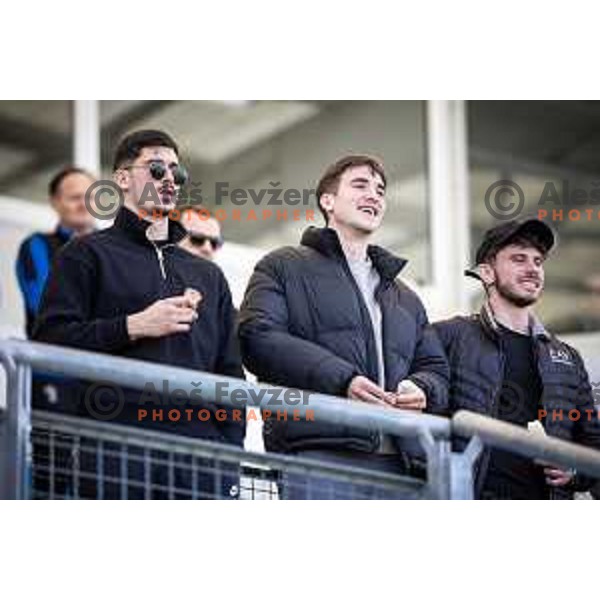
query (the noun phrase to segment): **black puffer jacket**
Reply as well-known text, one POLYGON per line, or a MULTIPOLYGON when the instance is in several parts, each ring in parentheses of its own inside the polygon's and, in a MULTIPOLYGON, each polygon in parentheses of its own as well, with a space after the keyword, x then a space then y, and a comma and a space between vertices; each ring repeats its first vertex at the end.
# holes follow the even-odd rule
MULTIPOLYGON (((457 317, 433 324, 446 351, 451 371, 449 395, 449 414, 465 409, 496 418, 498 407, 498 400, 503 387, 504 357, 497 325, 489 308, 484 306, 480 314, 467 317, 457 317)), ((590 383, 582 359, 576 350, 547 332, 538 320, 534 320, 532 331, 535 341, 535 353, 543 390, 539 408, 547 411, 547 416, 541 420, 548 435, 600 449, 600 429, 596 415, 590 383), (580 412, 582 418, 568 418, 569 411, 576 409, 580 412)), ((571 497, 574 491, 586 489, 592 482, 589 478, 578 476, 571 486, 553 491, 553 498, 571 497)), ((490 453, 486 449, 478 462, 476 476, 476 494, 480 493, 486 476, 490 453)), ((464 447, 464 441, 458 441, 458 449, 464 447)))
MULTIPOLYGON (((367 307, 350 271, 336 232, 330 228, 319 229, 312 227, 305 231, 300 247, 286 247, 272 252, 258 263, 250 282, 241 308, 239 332, 243 359, 246 366, 262 380, 273 384, 344 396, 352 377, 359 375, 378 381, 377 356, 373 331, 367 307)), ((428 322, 424 308, 416 294, 396 278, 406 262, 375 246, 369 246, 368 254, 381 279, 375 296, 382 310, 384 358, 386 389, 395 390, 402 379, 409 378, 426 391, 430 412, 444 413, 447 403, 448 366, 440 343, 428 322)), ((373 451, 379 446, 379 434, 324 423, 303 421, 272 421, 266 428, 267 447, 284 451, 312 447, 344 447, 373 451)))

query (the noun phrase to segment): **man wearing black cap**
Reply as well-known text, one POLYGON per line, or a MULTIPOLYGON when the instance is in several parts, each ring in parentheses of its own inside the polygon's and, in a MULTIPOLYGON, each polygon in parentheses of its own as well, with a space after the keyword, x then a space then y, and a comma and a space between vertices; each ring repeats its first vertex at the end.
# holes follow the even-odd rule
MULTIPOLYGON (((600 433, 588 377, 582 360, 577 351, 550 334, 532 312, 532 306, 540 299, 544 285, 544 262, 555 244, 555 237, 551 228, 538 219, 505 222, 487 231, 477 252, 475 268, 465 273, 482 281, 487 298, 479 314, 468 317, 457 317, 434 325, 446 351, 451 368, 451 380, 449 400, 450 412, 466 409, 573 442, 600 447, 600 433)), ((486 450, 479 461, 476 479, 476 493, 478 497, 492 499, 543 499, 572 497, 574 491, 585 489, 592 482, 563 467, 539 464, 506 451, 486 450)))

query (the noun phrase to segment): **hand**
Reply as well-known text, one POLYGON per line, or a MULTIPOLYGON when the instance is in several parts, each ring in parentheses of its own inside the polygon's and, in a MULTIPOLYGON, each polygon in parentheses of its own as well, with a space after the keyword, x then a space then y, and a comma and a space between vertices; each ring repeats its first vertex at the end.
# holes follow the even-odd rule
POLYGON ((390 395, 384 390, 366 377, 362 376, 357 376, 352 379, 347 391, 347 395, 349 398, 372 404, 383 406, 387 406, 390 395))
POLYGON ((201 293, 197 290, 193 288, 186 288, 184 292, 184 296, 188 301, 191 309, 197 310, 197 305, 202 301, 203 297, 201 293))
POLYGON ((546 483, 553 487, 562 487, 570 483, 574 476, 574 472, 569 469, 564 469, 546 464, 544 467, 544 474, 546 478, 546 483))
POLYGON ((147 337, 155 338, 162 337, 176 333, 190 331, 191 323, 197 319, 198 315, 195 309, 194 301, 188 296, 183 295, 159 300, 140 312, 127 317, 127 330, 131 340, 147 337))
POLYGON ((423 411, 427 405, 427 398, 423 390, 410 380, 404 379, 398 385, 396 393, 392 395, 392 402, 395 407, 406 410, 423 411))

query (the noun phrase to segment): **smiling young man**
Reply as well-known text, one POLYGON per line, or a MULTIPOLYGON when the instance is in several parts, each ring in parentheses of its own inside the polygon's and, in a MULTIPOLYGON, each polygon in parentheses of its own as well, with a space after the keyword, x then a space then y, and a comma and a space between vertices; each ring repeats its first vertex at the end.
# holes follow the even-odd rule
MULTIPOLYGON (((185 182, 185 173, 180 163, 178 146, 170 136, 161 131, 144 130, 131 133, 122 140, 116 151, 114 163, 114 180, 122 190, 124 201, 112 227, 73 241, 59 254, 47 286, 34 336, 39 341, 236 377, 243 377, 234 328, 234 314, 229 288, 221 270, 210 261, 200 261, 179 246, 186 233, 181 224, 168 218, 168 212, 175 207, 178 189, 185 182)), ((129 390, 123 411, 113 418, 115 422, 167 430, 178 434, 243 445, 244 425, 229 418, 225 420, 214 418, 215 405, 207 404, 214 416, 203 422, 198 420, 176 423, 139 421, 138 408, 149 408, 142 393, 129 390)), ((163 398, 161 408, 169 409, 170 398, 163 398)), ((85 417, 89 416, 86 405, 81 407, 85 417)))
MULTIPOLYGON (((468 317, 457 317, 434 325, 447 353, 451 371, 449 402, 450 412, 466 408, 523 427, 545 428, 546 434, 600 449, 600 433, 587 373, 577 351, 550 334, 535 316, 532 309, 542 295, 545 280, 544 263, 555 242, 554 233, 548 225, 536 219, 505 222, 487 231, 476 254, 476 269, 466 272, 482 282, 488 299, 478 314, 468 317)), ((591 482, 560 466, 542 465, 508 452, 497 450, 485 450, 478 464, 476 490, 478 497, 490 499, 543 499, 572 497, 573 491, 586 488, 591 482)))
MULTIPOLYGON (((439 341, 428 323, 424 308, 415 293, 397 278, 406 261, 371 243, 384 218, 386 179, 383 166, 370 156, 346 156, 330 166, 317 186, 318 203, 326 222, 326 228, 307 228, 299 246, 282 248, 271 253, 259 262, 249 284, 241 310, 239 332, 244 364, 264 382, 347 397, 362 402, 411 410, 436 412, 445 410, 448 367, 439 341)), ((288 421, 267 421, 265 442, 269 448, 314 458, 395 473, 406 473, 409 458, 397 441, 374 431, 354 430, 328 423, 288 421)), ((317 479, 310 482, 314 497, 347 497, 349 487, 317 479)), ((286 483, 285 495, 289 498, 304 498, 307 481, 290 475, 286 483)), ((377 491, 364 489, 362 495, 375 498, 377 491)))

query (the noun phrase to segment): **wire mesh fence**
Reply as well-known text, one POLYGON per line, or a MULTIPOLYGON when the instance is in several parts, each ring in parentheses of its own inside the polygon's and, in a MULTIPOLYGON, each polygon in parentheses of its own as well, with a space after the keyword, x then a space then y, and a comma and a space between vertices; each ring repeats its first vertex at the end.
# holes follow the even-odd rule
POLYGON ((248 452, 241 448, 209 440, 176 435, 145 426, 126 426, 105 419, 92 419, 32 409, 31 393, 32 372, 37 371, 140 390, 151 384, 158 388, 167 380, 171 387, 192 396, 201 376, 204 401, 239 408, 234 392, 245 393, 245 404, 270 410, 270 397, 262 394, 259 386, 243 380, 131 359, 30 342, 0 340, 0 362, 6 375, 6 412, 0 423, 0 498, 166 498, 272 499, 337 498, 369 499, 390 498, 472 498, 472 468, 476 453, 456 455, 452 452, 450 419, 398 410, 387 410, 323 394, 312 393, 309 403, 294 406, 300 418, 308 416, 342 427, 362 429, 416 442, 426 459, 426 466, 418 473, 381 465, 381 457, 371 455, 347 462, 334 457, 248 452), (230 391, 224 395, 219 392, 224 386, 230 391))
POLYGON ((240 448, 206 440, 192 439, 154 431, 148 431, 38 411, 32 413, 30 497, 37 499, 228 499, 261 500, 315 498, 348 499, 425 498, 429 492, 425 482, 413 478, 286 455, 247 452, 240 448))

